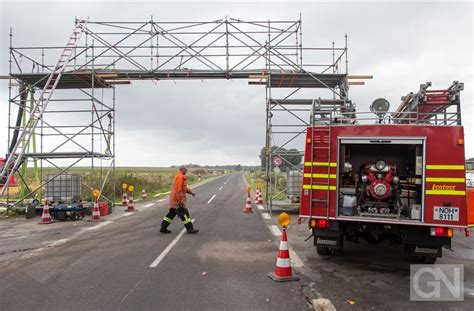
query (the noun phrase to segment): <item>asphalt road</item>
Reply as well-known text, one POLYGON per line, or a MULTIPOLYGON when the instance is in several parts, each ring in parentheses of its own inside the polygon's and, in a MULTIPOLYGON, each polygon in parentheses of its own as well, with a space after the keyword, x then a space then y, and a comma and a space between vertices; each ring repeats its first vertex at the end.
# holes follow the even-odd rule
POLYGON ((268 229, 259 213, 247 214, 242 213, 245 203, 245 184, 241 173, 220 177, 196 188, 197 196, 188 200, 190 212, 200 232, 196 235, 179 234, 184 226, 176 218, 170 227, 172 234, 165 235, 158 233, 159 225, 167 209, 165 201, 139 205, 139 211, 131 214, 117 212, 102 223, 78 222, 75 229, 72 222, 54 224, 34 227, 45 242, 19 237, 15 240, 12 232, 6 240, 10 244, 0 247, 0 309, 5 310, 287 310, 309 310, 304 290, 304 280, 300 282, 278 283, 269 279, 266 274, 274 269, 277 251, 276 237, 268 229), (16 247, 19 251, 7 251, 16 247))
POLYGON ((241 173, 218 178, 194 188, 198 195, 188 201, 191 214, 200 232, 196 235, 181 234, 183 226, 177 218, 170 227, 172 234, 163 235, 158 232, 161 220, 167 211, 167 200, 162 199, 137 205, 139 211, 126 214, 121 206, 103 222, 60 222, 49 225, 37 225, 38 220, 12 219, 0 222, 0 310, 312 310, 311 303, 314 298, 327 298, 339 310, 471 310, 474 303, 474 239, 456 232, 453 242, 453 252, 445 250, 438 264, 464 264, 464 302, 410 302, 409 262, 404 261, 402 248, 385 243, 375 246, 362 242, 358 244, 346 243, 343 257, 322 257, 317 255, 311 241, 303 241, 310 235, 306 223, 296 225, 294 216, 288 231, 291 258, 294 270, 301 278, 299 282, 275 283, 266 274, 274 269, 280 234, 276 220, 276 213, 272 216, 253 204, 255 214, 242 214, 245 203, 245 184, 241 173))
POLYGON ((290 226, 288 231, 290 244, 298 254, 305 266, 299 271, 313 282, 318 295, 329 299, 338 310, 401 310, 405 311, 414 310, 444 311, 449 310, 474 310, 474 237, 465 237, 463 232, 455 231, 455 235, 452 241, 452 252, 443 248, 443 257, 438 259, 436 264, 458 264, 464 266, 464 301, 438 302, 432 301, 420 302, 410 301, 410 263, 405 260, 402 246, 391 245, 387 242, 376 245, 370 245, 361 239, 360 243, 344 243, 344 256, 319 256, 313 246, 313 238, 304 243, 309 234, 306 222, 298 226, 290 226))

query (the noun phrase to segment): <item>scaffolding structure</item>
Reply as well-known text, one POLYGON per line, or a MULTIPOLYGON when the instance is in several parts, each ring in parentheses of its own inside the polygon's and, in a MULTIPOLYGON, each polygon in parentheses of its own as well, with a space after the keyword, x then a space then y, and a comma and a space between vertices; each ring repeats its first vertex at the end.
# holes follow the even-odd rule
MULTIPOLYGON (((250 85, 264 85, 266 96, 266 133, 265 137, 266 163, 266 200, 271 211, 273 199, 277 196, 271 164, 275 157, 279 157, 294 169, 302 171, 301 167, 290 163, 283 157, 289 153, 283 150, 297 141, 312 122, 314 114, 327 108, 351 111, 352 104, 348 99, 348 80, 347 35, 342 47, 303 47, 302 19, 291 21, 247 21, 230 18, 208 21, 155 21, 152 17, 149 21, 127 22, 75 20, 73 34, 65 46, 14 47, 11 33, 10 38, 9 128, 7 161, 1 175, 4 180, 3 193, 8 192, 9 181, 13 174, 22 174, 16 169, 26 161, 39 161, 41 173, 45 165, 57 168, 58 174, 65 173, 84 161, 89 161, 92 171, 100 169, 101 173, 88 188, 103 188, 114 176, 115 160, 115 89, 118 85, 129 84, 135 80, 150 80, 159 85, 159 80, 246 79, 250 85), (30 152, 20 147, 28 144, 35 135, 39 137, 40 147, 38 152, 30 152), (28 113, 29 121, 22 125, 14 122, 14 115, 21 108, 28 113), (28 109, 23 99, 25 91, 34 94, 35 107, 28 109), (15 79, 19 85, 18 92, 14 87, 15 79)), ((43 182, 24 196, 30 197, 44 186, 43 182)), ((302 156, 302 151, 297 149, 296 154, 302 156)))

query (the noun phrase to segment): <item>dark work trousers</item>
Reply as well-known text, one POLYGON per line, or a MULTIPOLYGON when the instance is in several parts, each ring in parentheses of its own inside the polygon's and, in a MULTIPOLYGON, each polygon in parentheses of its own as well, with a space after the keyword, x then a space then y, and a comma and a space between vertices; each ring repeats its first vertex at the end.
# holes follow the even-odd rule
POLYGON ((188 209, 183 207, 178 207, 180 208, 170 208, 168 213, 163 219, 161 226, 162 229, 166 229, 169 225, 175 216, 178 215, 179 217, 182 221, 185 227, 188 231, 193 229, 193 224, 189 215, 189 211, 188 209))

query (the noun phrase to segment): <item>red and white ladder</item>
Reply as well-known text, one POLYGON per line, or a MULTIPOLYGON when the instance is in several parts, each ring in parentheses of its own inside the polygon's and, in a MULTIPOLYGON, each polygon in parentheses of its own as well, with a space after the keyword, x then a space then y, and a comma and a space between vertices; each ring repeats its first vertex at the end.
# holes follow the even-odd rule
POLYGON ((86 27, 87 21, 83 20, 78 20, 72 34, 67 43, 55 67, 51 72, 37 101, 36 101, 28 121, 24 126, 18 139, 9 154, 0 175, 0 181, 6 177, 6 180, 1 194, 4 195, 13 176, 21 164, 23 160, 25 149, 28 145, 36 127, 41 119, 53 93, 57 86, 59 81, 67 66, 70 60, 74 50, 77 46, 83 32, 86 27))

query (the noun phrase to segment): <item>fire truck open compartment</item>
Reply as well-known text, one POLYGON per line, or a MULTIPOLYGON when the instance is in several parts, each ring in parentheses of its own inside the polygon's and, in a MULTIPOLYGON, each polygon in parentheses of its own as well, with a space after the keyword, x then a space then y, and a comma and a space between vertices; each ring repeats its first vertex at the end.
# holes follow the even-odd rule
POLYGON ((338 205, 337 212, 339 217, 362 218, 367 219, 380 218, 403 221, 418 222, 423 221, 424 199, 423 193, 425 141, 424 137, 382 137, 372 138, 371 137, 343 137, 338 139, 337 191, 338 205))

